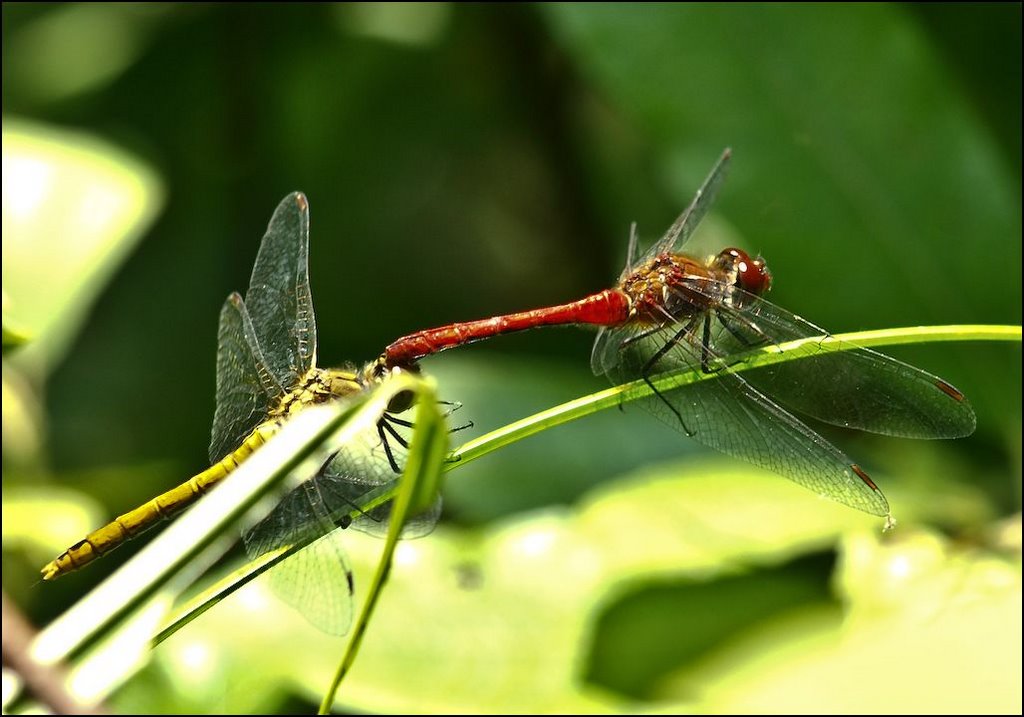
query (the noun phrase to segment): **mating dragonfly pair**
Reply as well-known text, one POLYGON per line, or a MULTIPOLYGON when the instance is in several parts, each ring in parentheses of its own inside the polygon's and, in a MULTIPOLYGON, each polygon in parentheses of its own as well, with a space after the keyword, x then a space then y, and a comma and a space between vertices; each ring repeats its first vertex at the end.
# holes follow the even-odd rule
MULTIPOLYGON (((793 359, 740 372, 736 368, 753 349, 828 335, 822 329, 762 298, 773 280, 763 260, 731 247, 704 259, 681 252, 712 203, 723 180, 731 153, 726 149, 688 207, 659 241, 638 257, 635 230, 631 233, 628 263, 616 286, 571 303, 417 332, 390 344, 376 361, 362 368, 324 369, 316 367, 316 329, 308 273, 309 207, 303 194, 290 194, 277 208, 262 241, 245 298, 233 293, 222 308, 218 338, 216 407, 210 447, 211 468, 85 537, 41 570, 48 581, 87 564, 188 505, 223 478, 273 434, 287 418, 305 407, 363 392, 396 371, 417 370, 420 359, 446 349, 506 333, 548 325, 592 325, 600 327, 592 356, 592 369, 617 383, 642 378, 651 391, 640 403, 678 431, 714 449, 790 478, 823 496, 871 514, 889 516, 888 502, 864 469, 795 416, 792 410, 835 425, 909 438, 956 438, 973 433, 976 418, 964 395, 943 379, 863 347, 825 352, 815 340, 790 348, 793 359)), ((341 450, 313 477, 287 494, 272 512, 243 536, 252 557, 283 546, 306 543, 341 526, 379 533, 387 518, 388 505, 366 512, 358 510, 361 496, 398 479, 405 441, 401 430, 410 426, 397 415, 409 406, 391 405, 364 447, 341 450)), ((348 571, 343 553, 334 540, 320 540, 303 552, 315 555, 321 570, 348 571)), ((440 503, 415 519, 405 534, 428 533, 439 515, 440 503)), ((317 624, 333 632, 344 631, 348 622, 326 618, 317 624)))

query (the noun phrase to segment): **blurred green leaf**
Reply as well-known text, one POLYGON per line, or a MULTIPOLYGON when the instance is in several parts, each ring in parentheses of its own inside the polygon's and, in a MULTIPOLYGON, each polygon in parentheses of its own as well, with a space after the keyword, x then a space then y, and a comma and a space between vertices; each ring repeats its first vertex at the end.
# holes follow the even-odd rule
POLYGON ((8 352, 21 346, 28 342, 31 339, 27 333, 11 327, 5 322, 2 329, 2 346, 5 357, 8 352))
POLYGON ((19 360, 19 365, 39 375, 58 361, 83 321, 97 295, 154 218, 162 202, 162 186, 153 171, 137 159, 110 144, 81 132, 72 132, 5 116, 3 124, 3 288, 10 301, 9 311, 5 306, 5 328, 8 315, 36 339, 19 360))
POLYGON ((61 3, 28 20, 9 36, 11 65, 5 73, 15 92, 41 104, 61 100, 97 89, 112 81, 138 60, 154 25, 172 10, 170 6, 139 4, 97 3, 61 3))
MULTIPOLYGON (((473 532, 441 528, 428 540, 403 542, 398 548, 393 576, 358 662, 341 696, 349 709, 393 712, 510 711, 530 712, 659 709, 709 711, 726 698, 717 685, 730 679, 731 668, 724 665, 713 683, 699 678, 734 641, 745 642, 747 631, 739 629, 724 642, 712 641, 697 653, 677 647, 672 681, 684 680, 687 686, 637 703, 582 680, 595 643, 610 647, 598 634, 602 614, 628 596, 676 584, 677 599, 650 605, 649 622, 664 621, 660 631, 619 635, 622 656, 662 653, 683 636, 688 622, 706 621, 703 631, 728 629, 718 608, 701 601, 700 594, 726 596, 729 585, 747 585, 748 596, 771 590, 773 580, 789 571, 791 585, 749 615, 755 635, 805 609, 829 617, 812 623, 816 642, 834 643, 844 632, 844 621, 859 616, 881 574, 899 581, 888 546, 920 531, 910 521, 881 538, 881 521, 818 499, 785 480, 712 462, 662 466, 590 495, 578 509, 540 511, 473 532), (843 586, 831 598, 812 575, 796 567, 804 557, 828 550, 842 546, 842 577, 855 565, 858 596, 843 586)), ((325 655, 334 654, 335 643, 274 608, 273 598, 252 584, 230 610, 212 611, 165 645, 165 660, 178 663, 177 650, 203 643, 220 655, 232 674, 244 673, 247 680, 285 680, 312 698, 326 679, 325 655)), ((376 552, 372 539, 352 534, 349 543, 360 581, 366 578, 376 552)), ((904 681, 911 695, 926 688, 928 675, 909 664, 891 668, 887 680, 904 681)), ((1008 650, 1002 642, 961 646, 961 652, 936 655, 948 666, 970 660, 974 650, 1008 650)), ((769 665, 779 644, 766 641, 737 655, 744 663, 769 665)), ((923 556, 907 555, 903 564, 912 572, 928 568, 923 556)), ((959 621, 956 609, 932 614, 942 624, 959 621)), ((892 621, 891 608, 873 609, 873 620, 892 621)), ((959 573, 964 591, 975 589, 969 571, 959 573)), ((798 645, 809 639, 802 627, 791 639, 798 645)), ((903 605, 909 598, 891 590, 889 598, 903 605)), ((996 598, 1014 589, 1012 580, 997 591, 996 598)), ((768 700, 758 710, 776 711, 768 700)))
POLYGON ((795 611, 768 622, 742 639, 726 645, 696 669, 676 676, 661 695, 667 699, 683 690, 703 696, 702 712, 810 713, 826 702, 840 712, 963 712, 1014 713, 1020 710, 1021 554, 1007 560, 984 548, 963 548, 924 528, 908 528, 886 537, 855 533, 844 538, 836 582, 846 610, 842 621, 823 613, 795 611))
POLYGON ((3 505, 3 545, 8 546, 22 546, 26 548, 40 566, 102 522, 104 515, 99 505, 71 489, 50 487, 46 490, 16 487, 5 491, 3 505))

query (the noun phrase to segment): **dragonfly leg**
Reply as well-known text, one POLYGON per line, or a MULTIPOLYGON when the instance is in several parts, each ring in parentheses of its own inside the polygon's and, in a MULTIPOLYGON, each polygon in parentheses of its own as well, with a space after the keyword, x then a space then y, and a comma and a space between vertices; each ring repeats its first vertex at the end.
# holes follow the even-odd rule
POLYGON ((448 407, 445 416, 450 415, 456 411, 461 409, 463 405, 461 402, 456 401, 438 400, 437 403, 444 406, 448 407))
MULTIPOLYGON (((457 401, 453 402, 451 401, 439 400, 438 403, 448 407, 444 415, 446 418, 462 408, 463 404, 457 401)), ((452 433, 474 427, 474 421, 470 420, 465 423, 449 429, 449 433, 452 433)))
MULTIPOLYGON (((391 439, 396 442, 406 451, 409 447, 409 441, 396 430, 395 425, 414 430, 415 425, 413 422, 398 418, 390 414, 385 414, 377 423, 377 432, 393 472, 397 474, 401 474, 401 468, 390 444, 391 439)), ((452 433, 474 427, 472 420, 467 422, 449 429, 449 433, 452 433)), ((457 408, 461 407, 461 403, 442 402, 457 408)))
MULTIPOLYGON (((414 423, 391 415, 386 415, 384 420, 392 424, 398 425, 410 429, 414 428, 414 423)), ((450 408, 443 413, 445 417, 449 416, 457 410, 462 408, 462 402, 439 401, 437 402, 450 408)), ((471 428, 475 425, 472 421, 467 421, 466 423, 449 429, 450 433, 471 428)), ((400 439, 396 435, 396 441, 400 439)))
POLYGON ((377 424, 377 431, 389 463, 394 474, 401 474, 401 469, 395 457, 389 441, 388 434, 404 448, 408 449, 408 442, 390 424, 386 418, 382 418, 377 424), (384 435, 386 431, 388 435, 384 435))
MULTIPOLYGON (((717 356, 711 345, 712 340, 711 333, 711 315, 708 314, 704 324, 701 351, 701 370, 706 374, 718 373, 742 362, 742 361, 727 362, 721 356, 717 356), (716 362, 716 368, 711 366, 712 361, 716 362)), ((751 342, 747 342, 745 338, 735 332, 735 328, 728 325, 720 313, 718 317, 722 324, 739 340, 746 346, 762 345, 761 343, 755 344, 751 342)))
POLYGON ((735 338, 747 348, 752 348, 770 343, 771 340, 750 318, 739 316, 740 321, 757 336, 758 340, 754 341, 748 336, 742 333, 732 322, 734 317, 728 316, 719 310, 716 314, 719 321, 726 330, 735 338))
POLYGON ((630 337, 622 341, 619 346, 619 350, 620 352, 635 342, 645 339, 663 330, 665 325, 658 325, 630 337))
POLYGON ((397 420, 392 417, 386 416, 381 422, 383 425, 383 430, 387 432, 402 448, 407 450, 409 447, 409 441, 396 430, 392 424, 395 423, 412 428, 412 423, 397 420))
POLYGON ((449 429, 449 433, 453 433, 471 428, 473 428, 475 424, 471 419, 469 421, 449 429))
MULTIPOLYGON (((684 431, 688 437, 692 437, 696 434, 690 430, 678 409, 656 388, 650 378, 654 368, 663 357, 682 340, 688 340, 701 317, 699 314, 693 318, 670 338, 645 364, 640 372, 645 383, 650 387, 652 391, 672 412, 677 418, 684 431)), ((650 335, 654 331, 644 334, 650 335)))
MULTIPOLYGON (((663 325, 658 325, 628 338, 621 342, 619 346, 620 353, 633 343, 647 338, 657 333, 663 329, 663 325)), ((623 404, 620 402, 618 407, 620 411, 623 411, 623 404)))

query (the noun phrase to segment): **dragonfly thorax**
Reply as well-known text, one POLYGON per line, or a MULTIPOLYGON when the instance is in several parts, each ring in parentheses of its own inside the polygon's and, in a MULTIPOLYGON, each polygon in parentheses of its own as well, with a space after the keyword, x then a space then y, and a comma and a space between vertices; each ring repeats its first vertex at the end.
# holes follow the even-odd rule
POLYGON ((306 407, 355 394, 363 389, 357 374, 351 371, 335 369, 323 369, 314 367, 308 371, 293 389, 286 394, 270 413, 270 418, 282 418, 291 416, 306 407))
POLYGON ((647 324, 662 324, 671 323, 706 310, 712 306, 706 288, 715 285, 715 280, 706 264, 684 254, 663 253, 636 270, 623 281, 621 289, 629 298, 631 319, 647 324))

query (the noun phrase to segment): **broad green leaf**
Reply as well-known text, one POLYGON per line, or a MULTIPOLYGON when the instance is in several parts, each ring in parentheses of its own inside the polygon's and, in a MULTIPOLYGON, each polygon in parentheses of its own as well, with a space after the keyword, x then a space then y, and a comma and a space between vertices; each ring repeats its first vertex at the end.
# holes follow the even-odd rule
POLYGON ((37 375, 60 359, 102 288, 153 220, 162 204, 163 189, 152 169, 114 145, 87 134, 5 117, 3 124, 3 289, 10 302, 4 313, 35 340, 21 354, 19 366, 29 367, 37 375))
MULTIPOLYGON (((565 712, 658 709, 710 711, 723 698, 715 683, 702 683, 702 691, 674 691, 635 702, 582 681, 603 613, 630 594, 660 585, 677 585, 678 600, 663 604, 649 619, 663 622, 659 632, 637 632, 629 654, 647 656, 674 641, 687 621, 715 621, 700 601, 697 595, 747 575, 750 592, 772 591, 777 569, 841 545, 844 566, 855 560, 858 571, 884 573, 891 562, 882 552, 857 548, 858 544, 900 544, 903 535, 916 533, 911 519, 883 538, 879 520, 818 499, 783 479, 711 462, 665 465, 594 493, 577 509, 550 509, 503 521, 478 532, 439 527, 429 539, 400 543, 390 581, 356 665, 339 697, 347 709, 392 712, 565 712)), ((166 643, 167 659, 179 663, 178 650, 194 649, 197 641, 216 651, 231 674, 254 680, 286 680, 311 700, 319 695, 338 643, 308 628, 265 594, 254 590, 231 611, 204 615, 192 630, 166 643)), ((812 589, 811 615, 823 611, 829 619, 812 624, 816 643, 840 638, 844 615, 859 616, 866 600, 877 601, 860 577, 861 595, 842 587, 825 603, 812 589)), ((662 675, 659 690, 703 672, 725 645, 715 642, 662 675)), ((373 539, 352 534, 350 543, 360 581, 369 575, 377 552, 373 539)), ((777 603, 746 630, 755 633, 791 619, 791 605, 777 603)), ((890 607, 880 613, 877 607, 862 617, 873 631, 892 618, 890 607)), ((767 642, 742 660, 768 660, 774 647, 767 642)), ((952 630, 959 621, 955 609, 939 616, 952 630)), ((906 564, 911 571, 920 569, 913 555, 906 564)), ((727 681, 730 670, 722 668, 717 679, 727 681)), ((970 574, 966 574, 965 589, 974 590, 970 574)), ((967 657, 946 655, 947 664, 967 657)), ((901 599, 894 588, 888 600, 901 599)))

